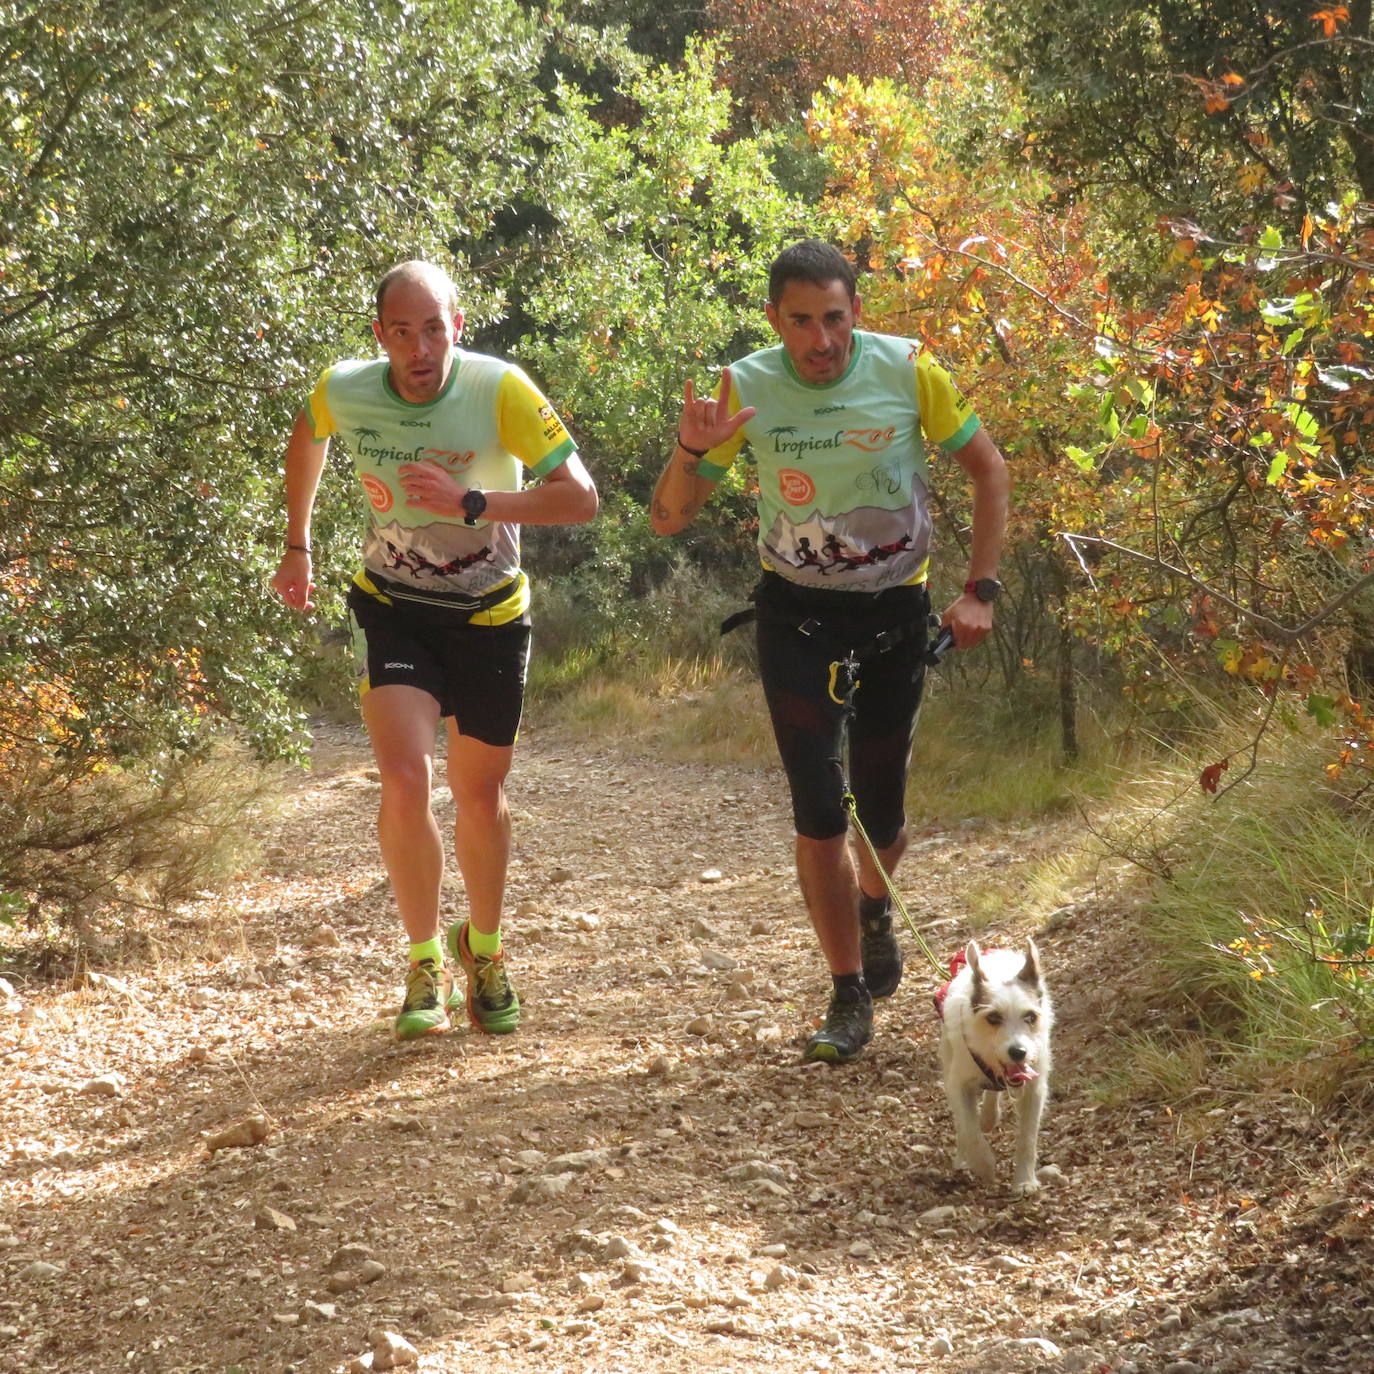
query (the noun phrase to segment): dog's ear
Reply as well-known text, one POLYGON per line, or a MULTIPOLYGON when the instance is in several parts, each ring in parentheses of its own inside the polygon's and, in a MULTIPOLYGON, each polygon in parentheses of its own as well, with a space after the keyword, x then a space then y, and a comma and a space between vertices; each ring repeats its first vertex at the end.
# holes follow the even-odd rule
POLYGON ((980 961, 981 951, 976 941, 970 940, 966 945, 964 953, 966 965, 972 973, 971 1003, 975 1006, 982 1005, 984 980, 980 961))
POLYGON ((1017 977, 1019 981, 1037 989, 1041 987, 1042 982, 1039 964, 1039 956, 1037 948, 1033 941, 1027 940, 1025 961, 1017 977))

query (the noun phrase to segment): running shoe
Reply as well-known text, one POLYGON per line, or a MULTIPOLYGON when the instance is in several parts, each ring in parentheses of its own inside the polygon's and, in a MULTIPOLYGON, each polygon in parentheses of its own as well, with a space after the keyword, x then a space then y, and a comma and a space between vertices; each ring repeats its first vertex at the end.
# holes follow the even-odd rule
MULTIPOLYGON (((509 1034, 517 1028, 520 1017, 520 1003, 514 987, 508 978, 504 964, 504 950, 493 957, 473 956, 469 946, 467 921, 453 923, 447 933, 447 947, 454 960, 462 966, 466 975, 467 985, 465 1003, 468 1016, 473 1025, 487 1034, 509 1034)), ((451 1007, 457 1001, 456 997, 449 1000, 451 1007)))
POLYGON ((444 967, 429 959, 413 963, 409 969, 403 1003, 394 1025, 396 1039, 405 1040, 445 1031, 450 1027, 446 1007, 450 1000, 451 979, 444 967))
POLYGON ((860 915, 861 950, 864 980, 873 999, 880 1000, 890 997, 896 990, 902 979, 904 968, 903 955, 893 929, 892 904, 890 897, 884 899, 879 910, 867 916, 864 909, 872 903, 872 899, 861 898, 860 915))
POLYGON ((804 1060, 843 1064, 857 1059, 872 1036, 873 1020, 873 1004, 871 996, 866 992, 844 994, 837 991, 833 996, 824 1022, 808 1039, 803 1056, 804 1060))

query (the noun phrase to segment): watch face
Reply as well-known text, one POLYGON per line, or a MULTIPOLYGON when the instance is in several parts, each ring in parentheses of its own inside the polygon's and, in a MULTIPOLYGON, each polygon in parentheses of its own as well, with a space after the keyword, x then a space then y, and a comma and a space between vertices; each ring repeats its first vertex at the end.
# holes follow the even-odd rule
POLYGON ((1001 593, 1002 585, 997 579, 987 578, 976 579, 974 586, 974 595, 981 601, 990 603, 996 600, 1001 593))
POLYGON ((487 502, 484 493, 477 489, 471 488, 465 492, 461 502, 462 507, 468 517, 475 519, 484 512, 487 502))

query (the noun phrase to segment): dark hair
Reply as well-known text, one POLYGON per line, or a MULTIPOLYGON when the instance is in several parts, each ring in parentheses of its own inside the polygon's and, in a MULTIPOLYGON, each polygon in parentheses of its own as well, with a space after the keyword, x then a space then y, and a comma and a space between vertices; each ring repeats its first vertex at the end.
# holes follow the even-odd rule
POLYGON ((380 321, 385 297, 390 286, 398 280, 418 281, 434 287, 440 295, 446 311, 450 316, 457 312, 457 290, 449 274, 440 267, 422 260, 413 259, 401 263, 389 270, 378 282, 375 293, 375 318, 380 321))
POLYGON ((856 295, 857 275, 853 264, 831 244, 815 239, 808 239, 785 249, 772 263, 769 274, 769 300, 776 307, 779 303, 788 282, 799 280, 822 287, 839 280, 850 299, 856 295))

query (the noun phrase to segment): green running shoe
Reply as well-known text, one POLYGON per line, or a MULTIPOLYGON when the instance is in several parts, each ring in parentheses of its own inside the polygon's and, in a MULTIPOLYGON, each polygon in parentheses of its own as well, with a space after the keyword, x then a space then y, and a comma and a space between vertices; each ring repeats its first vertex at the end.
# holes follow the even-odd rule
POLYGON ((803 1060, 843 1064, 856 1060, 872 1036, 873 1020, 873 1000, 866 990, 859 995, 851 998, 836 992, 832 997, 825 1020, 808 1040, 803 1053, 803 1060))
MULTIPOLYGON (((467 933, 468 922, 454 922, 447 932, 447 947, 452 957, 465 971, 467 982, 465 1002, 468 1016, 474 1026, 487 1034, 509 1034, 517 1028, 520 1017, 520 1003, 514 987, 507 975, 504 964, 504 950, 493 957, 474 956, 470 950, 467 933)), ((452 1007, 457 997, 449 999, 452 1007)))
POLYGON ((445 1006, 453 1001, 450 992, 452 980, 446 969, 426 958, 410 966, 403 1003, 394 1025, 396 1039, 405 1040, 449 1030, 449 1016, 445 1006))

